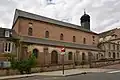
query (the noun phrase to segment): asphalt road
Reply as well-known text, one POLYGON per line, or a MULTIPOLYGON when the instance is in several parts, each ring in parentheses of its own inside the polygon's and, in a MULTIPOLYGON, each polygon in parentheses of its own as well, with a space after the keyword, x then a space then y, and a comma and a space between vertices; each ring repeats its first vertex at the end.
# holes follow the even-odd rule
POLYGON ((114 74, 106 73, 91 73, 79 75, 70 76, 64 77, 53 77, 41 76, 37 76, 24 78, 18 79, 10 79, 13 80, 120 80, 120 72, 116 73, 112 73, 114 74))

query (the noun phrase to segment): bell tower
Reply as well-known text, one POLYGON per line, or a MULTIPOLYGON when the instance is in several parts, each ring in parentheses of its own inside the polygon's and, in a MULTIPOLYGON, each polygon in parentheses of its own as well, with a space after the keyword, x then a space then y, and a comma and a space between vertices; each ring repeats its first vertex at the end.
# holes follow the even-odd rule
POLYGON ((81 22, 81 27, 85 29, 90 30, 90 17, 87 13, 86 15, 86 11, 84 9, 84 15, 80 18, 81 22))

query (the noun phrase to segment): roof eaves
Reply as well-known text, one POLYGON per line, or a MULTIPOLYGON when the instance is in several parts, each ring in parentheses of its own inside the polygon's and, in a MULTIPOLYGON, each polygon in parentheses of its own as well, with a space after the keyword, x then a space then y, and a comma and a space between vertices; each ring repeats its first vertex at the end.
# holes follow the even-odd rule
POLYGON ((79 44, 70 43, 66 42, 63 42, 51 40, 39 38, 35 38, 31 37, 22 36, 22 40, 20 41, 26 42, 38 44, 51 45, 62 46, 66 45, 64 46, 68 47, 81 48, 81 49, 85 48, 83 49, 88 49, 91 50, 89 49, 94 50, 100 50, 96 47, 98 46, 85 45, 79 44))

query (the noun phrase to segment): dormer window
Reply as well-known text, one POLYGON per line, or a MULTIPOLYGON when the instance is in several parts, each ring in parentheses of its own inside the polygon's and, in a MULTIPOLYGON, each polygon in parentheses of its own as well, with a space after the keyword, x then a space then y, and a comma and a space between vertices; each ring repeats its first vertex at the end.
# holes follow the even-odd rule
POLYGON ((10 31, 5 31, 5 37, 10 37, 10 31))

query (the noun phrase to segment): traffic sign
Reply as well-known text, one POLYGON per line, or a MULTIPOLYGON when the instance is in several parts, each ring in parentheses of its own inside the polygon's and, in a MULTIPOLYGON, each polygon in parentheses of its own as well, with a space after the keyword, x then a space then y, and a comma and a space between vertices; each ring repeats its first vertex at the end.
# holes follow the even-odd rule
POLYGON ((62 47, 61 52, 65 52, 65 48, 63 48, 62 47))

